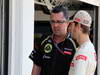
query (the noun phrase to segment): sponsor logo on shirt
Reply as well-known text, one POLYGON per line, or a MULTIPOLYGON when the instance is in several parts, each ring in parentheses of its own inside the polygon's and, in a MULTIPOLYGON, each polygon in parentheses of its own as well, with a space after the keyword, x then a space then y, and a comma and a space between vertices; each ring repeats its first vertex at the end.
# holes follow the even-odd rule
POLYGON ((64 48, 63 54, 64 53, 65 54, 72 55, 72 49, 68 48, 64 48))
POLYGON ((52 50, 52 45, 49 43, 45 45, 44 49, 45 53, 50 53, 52 50))
POLYGON ((64 48, 64 50, 68 51, 72 51, 72 49, 68 48, 64 48))
POLYGON ((76 60, 82 60, 86 61, 87 60, 87 56, 83 55, 78 55, 76 58, 76 60))
POLYGON ((64 51, 64 54, 72 55, 72 52, 66 51, 64 51))
POLYGON ((52 57, 45 55, 43 55, 43 59, 50 59, 52 57))

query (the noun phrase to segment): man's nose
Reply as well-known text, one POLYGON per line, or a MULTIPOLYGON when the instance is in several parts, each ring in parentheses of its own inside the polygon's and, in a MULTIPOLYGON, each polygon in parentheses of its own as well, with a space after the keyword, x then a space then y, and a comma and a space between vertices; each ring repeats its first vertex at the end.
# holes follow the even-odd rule
POLYGON ((56 27, 58 26, 58 23, 54 23, 53 26, 56 27))

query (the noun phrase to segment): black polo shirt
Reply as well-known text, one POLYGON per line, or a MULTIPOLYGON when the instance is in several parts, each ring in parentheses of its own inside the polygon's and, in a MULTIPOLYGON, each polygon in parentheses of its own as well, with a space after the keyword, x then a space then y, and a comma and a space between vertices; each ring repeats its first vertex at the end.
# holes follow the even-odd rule
POLYGON ((52 39, 51 36, 48 36, 44 38, 40 38, 42 39, 41 42, 40 42, 37 44, 32 52, 29 57, 33 60, 34 64, 35 64, 41 67, 42 68, 41 71, 40 75, 68 75, 69 67, 70 69, 70 64, 74 55, 75 51, 76 48, 74 43, 72 39, 70 38, 65 38, 65 39, 64 41, 59 43, 60 44, 55 44, 52 39))

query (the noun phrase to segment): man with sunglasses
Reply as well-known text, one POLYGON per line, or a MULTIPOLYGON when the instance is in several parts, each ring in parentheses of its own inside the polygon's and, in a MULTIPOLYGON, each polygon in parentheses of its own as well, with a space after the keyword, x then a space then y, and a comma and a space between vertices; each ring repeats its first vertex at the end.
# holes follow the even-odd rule
POLYGON ((72 61, 70 68, 69 75, 94 75, 96 67, 96 54, 95 49, 91 41, 90 40, 89 36, 91 23, 92 23, 92 19, 90 15, 87 11, 81 10, 79 11, 75 14, 75 15, 72 20, 72 22, 69 27, 73 29, 71 31, 73 39, 75 39, 77 42, 79 46, 76 51, 75 55, 72 61))
POLYGON ((71 61, 74 55, 75 51, 75 45, 72 39, 68 37, 67 28, 69 24, 68 19, 69 19, 68 16, 68 9, 62 6, 58 6, 54 8, 53 9, 51 12, 50 17, 51 21, 50 19, 51 27, 53 32, 52 35, 47 36, 43 36, 41 39, 41 43, 40 41, 37 47, 34 47, 34 49, 31 54, 30 57, 33 61, 34 63, 32 71, 32 75, 68 75, 68 73, 71 61))

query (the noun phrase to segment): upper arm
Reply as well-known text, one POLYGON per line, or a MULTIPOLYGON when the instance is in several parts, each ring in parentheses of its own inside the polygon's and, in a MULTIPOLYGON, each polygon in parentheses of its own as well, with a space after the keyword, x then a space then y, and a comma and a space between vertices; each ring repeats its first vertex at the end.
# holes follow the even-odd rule
POLYGON ((79 55, 77 56, 76 56, 75 61, 74 65, 75 63, 74 69, 75 67, 75 75, 86 75, 87 66, 88 62, 87 56, 83 55, 79 55))
POLYGON ((87 62, 82 60, 77 60, 79 61, 76 61, 75 71, 75 75, 86 75, 87 62))
POLYGON ((41 67, 37 66, 39 65, 34 64, 32 70, 32 75, 40 75, 41 67))

